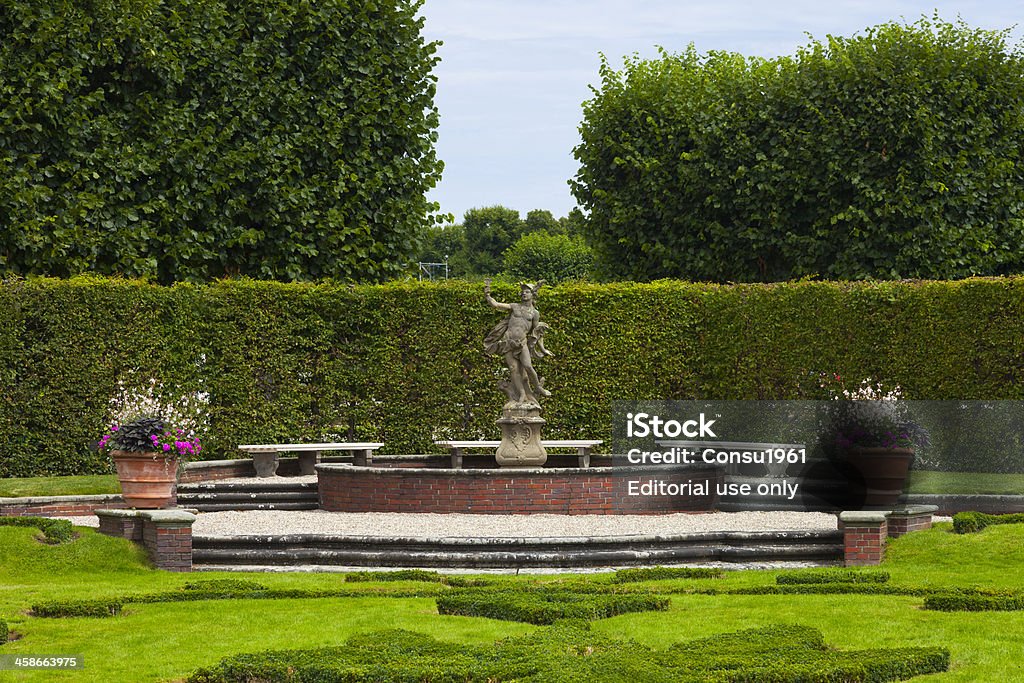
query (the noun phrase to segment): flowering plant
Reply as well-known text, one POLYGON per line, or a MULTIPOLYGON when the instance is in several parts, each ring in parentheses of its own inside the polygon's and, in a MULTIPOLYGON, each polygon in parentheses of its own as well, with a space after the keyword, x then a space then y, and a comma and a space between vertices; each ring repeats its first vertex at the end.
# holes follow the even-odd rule
POLYGON ((117 395, 110 400, 110 428, 99 441, 99 449, 158 452, 185 459, 198 455, 201 450, 200 434, 207 430, 209 396, 206 392, 180 393, 175 397, 153 378, 141 388, 127 388, 123 381, 119 382, 117 395))
POLYGON ((906 405, 901 401, 903 395, 899 384, 887 390, 881 382, 865 379, 854 389, 848 389, 839 374, 821 375, 820 386, 828 392, 835 405, 831 412, 835 443, 842 451, 854 447, 912 448, 917 445, 926 446, 930 442, 928 431, 908 418, 906 405))

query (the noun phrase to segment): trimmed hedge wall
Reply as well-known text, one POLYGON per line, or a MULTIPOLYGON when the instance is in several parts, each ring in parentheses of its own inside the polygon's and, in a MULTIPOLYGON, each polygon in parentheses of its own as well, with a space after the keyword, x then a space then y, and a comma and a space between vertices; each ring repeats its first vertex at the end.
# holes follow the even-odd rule
MULTIPOLYGON (((68 279, 8 280, 0 289, 0 477, 110 472, 106 458, 92 449, 104 426, 106 407, 119 378, 157 379, 187 390, 206 388, 212 395, 212 432, 203 449, 207 458, 237 457, 237 444, 337 438, 382 441, 388 453, 434 453, 433 438, 495 438, 503 396, 494 384, 504 362, 483 352, 482 339, 502 316, 485 304, 480 284, 403 282, 372 286, 235 281, 162 287, 135 281, 83 277, 68 279)), ((813 371, 901 384, 908 399, 1024 399, 1024 277, 938 282, 837 283, 819 282, 725 286, 666 281, 649 284, 578 284, 542 289, 538 305, 551 329, 545 343, 556 355, 537 364, 555 395, 545 403, 547 438, 610 438, 612 400, 807 398, 800 384, 813 371)), ((515 286, 494 286, 497 300, 516 300, 515 286)))

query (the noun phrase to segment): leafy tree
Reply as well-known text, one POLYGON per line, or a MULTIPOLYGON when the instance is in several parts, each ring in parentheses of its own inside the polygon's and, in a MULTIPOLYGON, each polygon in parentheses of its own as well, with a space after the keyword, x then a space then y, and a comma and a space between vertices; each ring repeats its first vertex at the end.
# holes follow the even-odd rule
POLYGON ((1007 50, 1005 32, 977 30, 935 19, 908 25, 886 23, 853 37, 813 41, 794 56, 767 60, 716 52, 701 56, 693 49, 654 60, 628 59, 620 72, 603 63, 600 87, 584 106, 581 143, 574 152, 581 166, 571 186, 587 216, 584 227, 608 274, 643 280, 671 277, 716 281, 769 281, 817 275, 833 278, 948 278, 1016 273, 1024 269, 1024 123, 1024 63, 1019 49, 1007 50))
POLYGON ((438 225, 428 229, 423 247, 418 258, 420 262, 442 263, 449 260, 463 248, 465 238, 463 225, 438 225))
POLYGON ((578 207, 574 207, 565 217, 558 219, 560 228, 558 232, 574 237, 585 235, 585 229, 586 217, 578 207))
POLYGON ((498 205, 481 208, 474 208, 465 212, 463 224, 464 236, 463 257, 471 273, 478 274, 493 274, 502 271, 501 255, 523 233, 523 224, 518 211, 498 205))
POLYGON ((555 234, 564 233, 561 223, 553 215, 550 211, 546 210, 536 209, 528 212, 522 226, 522 234, 528 234, 542 231, 551 234, 555 234))
POLYGON ((438 117, 433 102, 437 43, 423 41, 417 0, 360 3, 343 0, 97 0, 83 4, 54 0, 4 0, 0 14, 0 273, 64 275, 87 271, 153 278, 165 283, 177 280, 201 281, 228 275, 290 280, 329 277, 348 280, 383 280, 397 273, 416 254, 435 205, 424 198, 442 170, 434 150, 438 117))
POLYGON ((580 238, 573 238, 563 234, 552 235, 542 231, 523 235, 504 253, 503 258, 505 269, 509 276, 515 279, 536 281, 542 279, 551 284, 555 284, 567 280, 577 280, 586 279, 590 276, 593 265, 593 252, 580 238))

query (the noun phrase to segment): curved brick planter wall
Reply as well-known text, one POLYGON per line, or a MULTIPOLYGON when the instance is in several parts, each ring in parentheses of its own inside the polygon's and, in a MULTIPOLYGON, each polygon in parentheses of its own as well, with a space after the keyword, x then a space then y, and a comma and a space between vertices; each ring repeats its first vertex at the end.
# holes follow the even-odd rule
POLYGON ((713 510, 717 502, 715 487, 721 476, 720 470, 647 467, 553 468, 525 469, 448 469, 396 467, 363 467, 325 464, 317 465, 320 505, 323 510, 342 512, 402 512, 500 514, 651 514, 713 510), (706 483, 709 492, 705 495, 659 496, 629 494, 629 481, 644 483, 653 480, 662 481, 665 486, 684 485, 693 482, 706 483))

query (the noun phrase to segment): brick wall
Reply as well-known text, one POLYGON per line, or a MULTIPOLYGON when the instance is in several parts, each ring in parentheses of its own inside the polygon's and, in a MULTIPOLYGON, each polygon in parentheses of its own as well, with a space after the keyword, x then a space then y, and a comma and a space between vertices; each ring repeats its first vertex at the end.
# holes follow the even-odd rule
POLYGON ((931 528, 933 515, 937 508, 931 505, 905 506, 891 511, 858 511, 842 512, 839 516, 838 528, 844 532, 844 557, 846 566, 878 565, 882 561, 887 538, 896 538, 909 532, 931 528))
POLYGON ((99 532, 107 535, 122 538, 143 544, 155 566, 159 569, 187 572, 192 570, 192 525, 196 519, 195 515, 180 509, 169 510, 100 510, 96 513, 100 521, 99 532))
POLYGON ((694 470, 643 468, 531 469, 519 470, 425 470, 336 467, 321 465, 318 469, 320 504, 324 510, 344 512, 411 512, 501 514, 639 514, 713 510, 717 501, 716 485, 721 475, 718 469, 694 470), (657 496, 629 495, 629 480, 641 482, 660 481, 667 487, 703 486, 702 491, 694 495, 657 496))
POLYGON ((119 495, 79 496, 36 497, 28 498, 0 498, 0 516, 74 516, 93 515, 97 509, 113 509, 126 507, 119 495))
MULTIPOLYGON (((223 461, 200 461, 187 463, 183 471, 178 478, 178 483, 192 483, 230 478, 249 477, 255 476, 255 470, 251 458, 244 458, 235 460, 223 461)), ((297 473, 297 464, 295 468, 297 473)))
POLYGON ((841 528, 844 533, 844 560, 846 566, 856 566, 879 565, 882 559, 887 535, 887 525, 885 513, 842 513, 840 518, 841 528))

